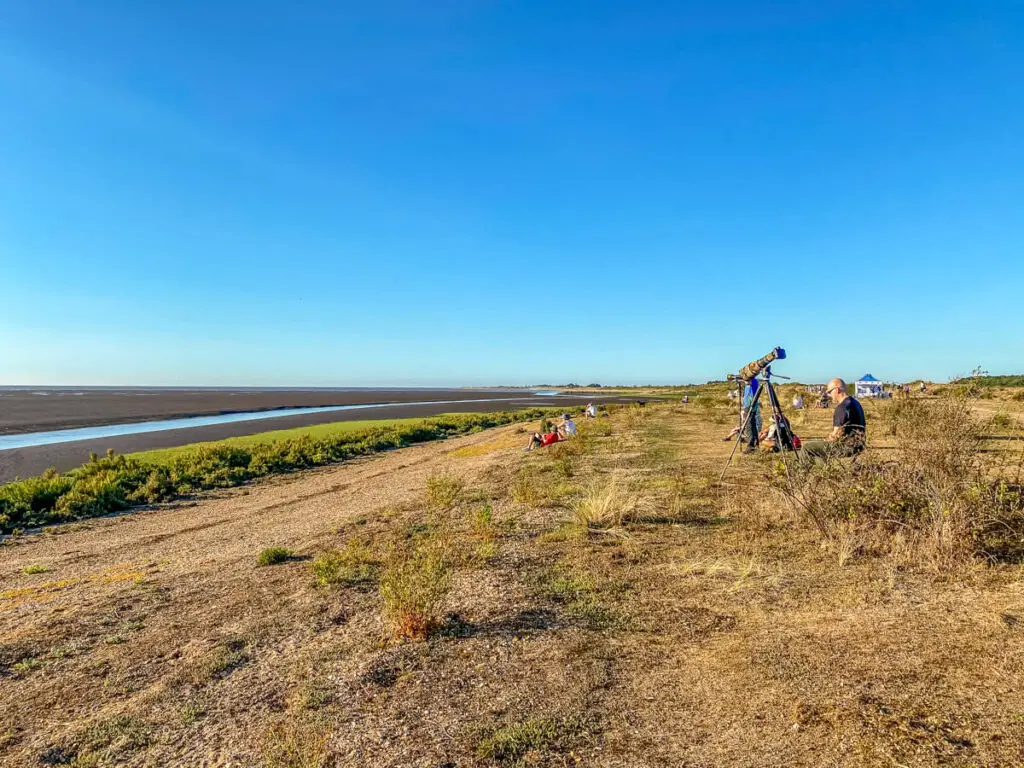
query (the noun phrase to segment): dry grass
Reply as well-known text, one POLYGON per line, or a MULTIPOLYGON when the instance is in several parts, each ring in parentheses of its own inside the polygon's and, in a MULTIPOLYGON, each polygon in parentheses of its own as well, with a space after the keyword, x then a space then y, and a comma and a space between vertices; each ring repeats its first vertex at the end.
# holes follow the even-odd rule
POLYGON ((465 489, 465 485, 462 479, 448 472, 431 474, 426 481, 426 502, 429 509, 438 512, 449 511, 457 504, 465 489))
MULTIPOLYGON (((935 442, 910 409, 895 417, 868 403, 870 449, 850 468, 840 464, 833 481, 858 493, 831 490, 828 473, 800 481, 825 489, 815 514, 782 502, 770 456, 738 457, 723 487, 715 482, 731 446, 723 442, 721 391, 710 388, 707 407, 653 404, 596 421, 591 442, 525 454, 513 427, 253 486, 55 536, 23 536, 3 548, 0 576, 0 765, 533 766, 855 766, 1012 766, 1024 755, 1024 572, 993 519, 1016 524, 1013 479, 1020 445, 990 414, 1019 413, 1008 395, 985 411, 970 403, 978 428, 934 400, 943 435, 935 442), (292 551, 320 553, 309 565, 254 569, 251 558, 268 540, 292 551), (60 581, 23 573, 35 562, 52 566, 60 581), (930 514, 939 499, 950 504, 945 528, 930 514), (955 541, 953 565, 932 561, 955 541), (964 521, 986 523, 964 539, 964 521), (909 468, 893 476, 880 471, 893 463, 909 468)), ((832 414, 812 409, 803 413, 800 436, 826 435, 832 414)))
POLYGON ((871 458, 853 463, 834 461, 807 471, 796 471, 780 476, 776 486, 816 527, 824 539, 833 545, 842 564, 858 554, 887 552, 891 541, 901 550, 909 546, 919 561, 938 571, 960 568, 980 557, 1017 560, 1024 556, 1024 500, 1020 494, 1020 459, 1008 474, 1005 454, 988 455, 982 451, 985 427, 965 400, 947 399, 932 402, 905 399, 895 401, 883 415, 889 433, 897 439, 896 455, 890 461, 871 458))
POLYGON ((302 721, 292 715, 275 724, 268 732, 264 740, 263 757, 267 768, 325 768, 328 764, 327 734, 326 729, 322 724, 302 721))
POLYGON ((611 479, 592 482, 584 491, 582 495, 570 504, 576 524, 584 528, 608 528, 621 526, 629 516, 639 514, 650 508, 650 498, 642 491, 626 481, 613 477, 611 479))
POLYGON ((385 621, 396 639, 423 640, 434 632, 440 624, 442 606, 451 586, 450 556, 447 543, 436 534, 394 546, 389 554, 379 581, 385 621))

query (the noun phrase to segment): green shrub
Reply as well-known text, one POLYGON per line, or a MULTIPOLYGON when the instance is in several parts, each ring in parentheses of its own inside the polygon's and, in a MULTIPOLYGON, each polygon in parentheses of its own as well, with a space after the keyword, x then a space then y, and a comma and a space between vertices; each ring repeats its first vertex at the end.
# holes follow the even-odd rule
POLYGON ((450 590, 451 572, 444 543, 435 534, 424 538, 414 539, 394 548, 391 552, 380 580, 380 589, 385 617, 397 638, 425 639, 439 626, 441 605, 450 590))
POLYGON ((343 550, 328 550, 323 552, 314 559, 311 565, 317 585, 324 586, 340 584, 345 585, 357 585, 372 582, 376 575, 377 563, 368 545, 360 539, 351 539, 343 550))
POLYGON ((289 560, 296 554, 290 549, 279 547, 270 547, 261 551, 257 557, 257 566, 260 567, 275 565, 289 560))

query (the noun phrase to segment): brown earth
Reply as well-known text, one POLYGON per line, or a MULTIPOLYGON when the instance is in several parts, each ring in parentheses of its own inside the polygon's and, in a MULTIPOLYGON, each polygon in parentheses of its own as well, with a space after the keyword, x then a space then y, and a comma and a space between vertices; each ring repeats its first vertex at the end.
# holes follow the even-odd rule
MULTIPOLYGON (((713 482, 731 446, 718 440, 732 418, 711 409, 664 405, 618 413, 576 443, 524 455, 522 427, 507 427, 284 478, 122 517, 68 526, 55 534, 21 537, 0 548, 0 763, 17 767, 45 764, 161 766, 627 766, 1008 766, 1024 764, 1024 594, 1019 567, 991 565, 938 575, 867 557, 840 564, 808 528, 759 492, 762 457, 739 457, 725 487, 713 482), (315 587, 308 557, 361 538, 380 555, 427 524, 450 529, 459 559, 441 630, 427 642, 395 642, 389 634, 374 585, 315 587), (581 498, 612 485, 628 490, 629 517, 620 527, 587 533, 569 524, 581 498), (463 490, 441 511, 427 512, 438 478, 459 478, 463 490), (278 566, 256 567, 255 555, 270 544, 294 549, 298 557, 278 566), (491 505, 494 524, 480 527, 480 508, 491 505)), ((828 431, 828 411, 801 414, 800 434, 828 431)))

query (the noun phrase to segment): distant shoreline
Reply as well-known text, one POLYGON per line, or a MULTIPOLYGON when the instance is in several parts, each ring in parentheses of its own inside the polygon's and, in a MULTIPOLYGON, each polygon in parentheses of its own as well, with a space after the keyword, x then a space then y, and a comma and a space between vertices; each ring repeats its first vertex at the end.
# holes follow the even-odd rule
MULTIPOLYGON (((435 416, 444 413, 474 413, 576 405, 588 402, 628 402, 633 398, 574 396, 551 398, 540 397, 526 402, 520 392, 511 393, 516 400, 501 400, 485 403, 474 401, 480 391, 461 390, 463 397, 445 397, 449 400, 461 399, 467 402, 413 405, 396 402, 392 405, 367 409, 313 413, 275 418, 270 426, 267 421, 245 421, 22 448, 0 451, 0 483, 38 475, 52 466, 63 472, 83 464, 91 453, 104 454, 109 448, 120 454, 176 447, 197 442, 210 442, 231 437, 239 437, 274 430, 289 429, 350 420, 384 420, 435 416)), ((106 424, 118 423, 108 410, 106 424)), ((267 408, 279 408, 283 405, 279 402, 275 405, 268 403, 267 408)), ((420 398, 410 391, 410 401, 420 398)), ((99 412, 94 418, 103 418, 99 412)), ((152 412, 149 418, 157 418, 152 412)))

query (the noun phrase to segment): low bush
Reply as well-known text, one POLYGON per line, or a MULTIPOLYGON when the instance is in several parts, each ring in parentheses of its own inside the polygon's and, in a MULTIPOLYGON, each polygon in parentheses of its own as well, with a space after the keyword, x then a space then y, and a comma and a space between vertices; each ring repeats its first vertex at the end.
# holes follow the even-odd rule
POLYGON ((509 724, 495 729, 479 740, 477 747, 477 756, 481 759, 495 762, 502 765, 520 765, 528 754, 547 751, 556 752, 568 752, 574 743, 585 736, 588 730, 588 725, 583 719, 575 717, 567 718, 545 718, 535 717, 527 720, 509 724))
POLYGON ((321 586, 340 585, 353 586, 372 582, 376 575, 378 564, 366 542, 357 538, 350 540, 342 550, 327 550, 316 557, 311 565, 317 584, 321 586))
POLYGON ((103 458, 93 456, 87 464, 63 475, 51 469, 39 477, 0 485, 0 533, 114 513, 137 505, 161 502, 196 491, 235 486, 263 476, 330 464, 367 454, 458 435, 505 424, 531 421, 557 413, 556 409, 533 409, 518 411, 442 416, 407 425, 375 427, 316 439, 306 436, 246 447, 223 443, 204 445, 177 456, 167 465, 149 463, 110 452, 103 458))
POLYGON ((440 625, 442 604, 451 587, 451 569, 444 539, 435 532, 428 535, 408 540, 392 549, 380 579, 380 588, 385 618, 396 639, 425 639, 440 625))
POLYGON ((294 552, 286 548, 278 547, 270 547, 261 551, 257 557, 257 567, 264 567, 279 564, 287 561, 294 557, 294 552))

